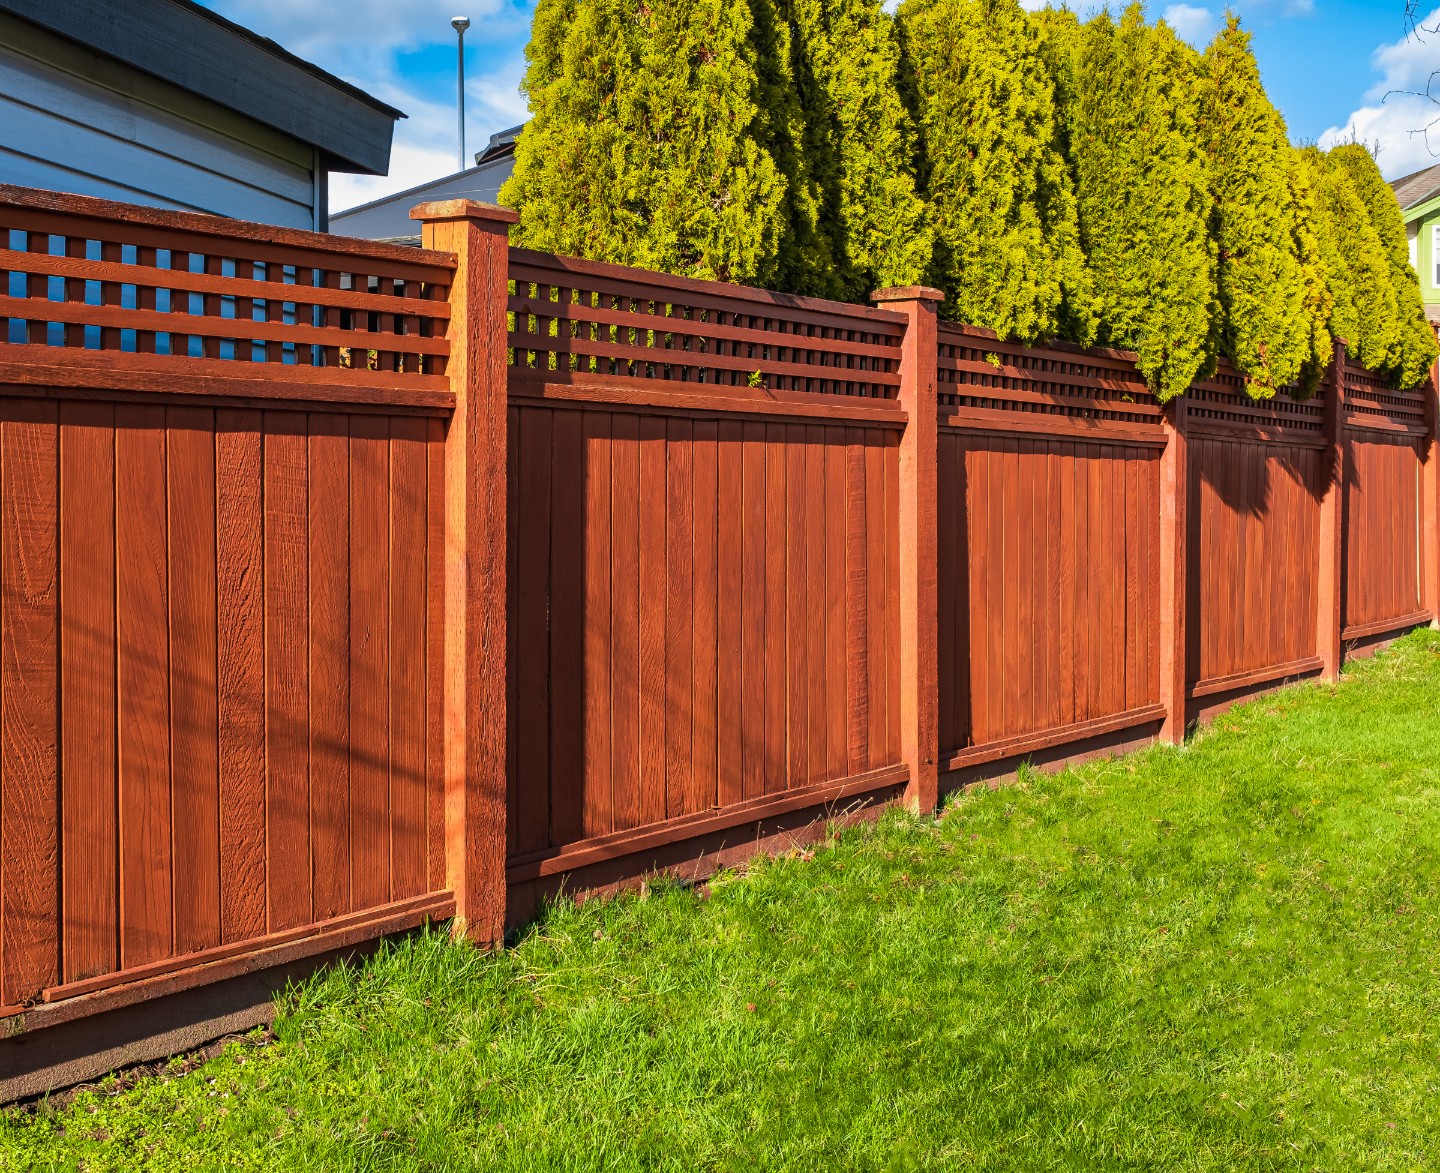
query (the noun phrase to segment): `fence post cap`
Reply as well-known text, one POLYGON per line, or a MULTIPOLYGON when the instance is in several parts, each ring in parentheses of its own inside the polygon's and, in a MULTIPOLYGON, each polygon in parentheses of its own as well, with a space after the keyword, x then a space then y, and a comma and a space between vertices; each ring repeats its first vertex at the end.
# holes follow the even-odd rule
POLYGON ((507 207, 465 199, 457 199, 423 203, 411 209, 410 219, 422 222, 457 220, 485 220, 506 224, 514 224, 520 222, 519 212, 507 207))
POLYGON ((901 301, 922 301, 936 303, 944 301, 944 293, 936 288, 921 286, 898 286, 875 291, 871 295, 871 300, 878 303, 901 301))

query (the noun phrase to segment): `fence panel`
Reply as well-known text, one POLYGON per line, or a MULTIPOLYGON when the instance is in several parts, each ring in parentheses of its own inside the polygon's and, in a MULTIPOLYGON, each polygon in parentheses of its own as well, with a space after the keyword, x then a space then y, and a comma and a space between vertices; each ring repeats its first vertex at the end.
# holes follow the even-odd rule
POLYGON ((446 912, 439 673, 444 384, 445 258, 294 233, 274 241, 253 226, 64 197, 20 196, 7 188, 0 203, 0 270, 6 271, 0 358, 0 1015, 56 1004, 220 963, 205 981, 256 950, 311 940, 317 952, 340 935, 366 937, 446 912))
POLYGON ((848 787, 893 783, 899 756, 897 563, 897 316, 512 251, 510 593, 512 599, 510 876, 517 883, 798 806, 820 803, 848 787))
POLYGON ((1346 540, 1342 635, 1346 640, 1362 638, 1420 621, 1428 614, 1422 598, 1423 518, 1423 462, 1429 440, 1424 394, 1396 392, 1377 376, 1359 368, 1347 368, 1345 425, 1348 449, 1345 501, 1346 540))
POLYGON ((1000 344, 986 331, 940 326, 939 549, 939 678, 942 768, 952 769, 1158 719, 1159 454, 1165 443, 1158 409, 1132 369, 1110 355, 1000 344))
POLYGON ((1202 697, 1266 680, 1319 670, 1321 663, 1316 645, 1321 508, 1329 466, 1323 396, 1297 402, 1284 394, 1259 402, 1244 393, 1241 377, 1224 361, 1215 377, 1197 385, 1186 394, 1185 417, 1189 448, 1189 538, 1190 608, 1187 686, 1192 697, 1202 697))

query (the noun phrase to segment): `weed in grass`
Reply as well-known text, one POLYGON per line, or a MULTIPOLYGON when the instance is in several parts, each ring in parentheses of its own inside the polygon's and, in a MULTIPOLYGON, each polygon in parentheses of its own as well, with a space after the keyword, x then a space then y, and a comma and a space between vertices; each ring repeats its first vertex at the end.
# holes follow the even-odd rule
POLYGON ((286 995, 271 1046, 232 1049, 196 1070, 156 1074, 120 1091, 90 1090, 63 1107, 0 1115, 0 1167, 24 1169, 657 1170, 1412 1170, 1440 1165, 1437 940, 1440 918, 1440 636, 1422 632, 1352 669, 1339 687, 1298 687, 1230 712, 1179 751, 1166 747, 952 798, 937 819, 890 812, 877 825, 833 830, 821 846, 716 877, 698 891, 656 881, 640 896, 551 908, 502 954, 486 956, 436 930, 390 944, 359 966, 339 966, 286 995))

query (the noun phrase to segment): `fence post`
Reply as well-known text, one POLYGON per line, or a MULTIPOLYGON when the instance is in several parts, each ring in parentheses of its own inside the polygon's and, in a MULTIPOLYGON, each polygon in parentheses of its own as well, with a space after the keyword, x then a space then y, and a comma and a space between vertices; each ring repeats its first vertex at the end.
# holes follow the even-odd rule
MULTIPOLYGON (((1423 472, 1423 487, 1421 509, 1423 567, 1422 584, 1425 605, 1432 614, 1431 627, 1440 628, 1440 360, 1432 368, 1428 382, 1425 387, 1428 431, 1423 472)), ((1432 324, 1440 334, 1440 325, 1432 324)))
POLYGON ((1188 519, 1189 499, 1188 444, 1186 429, 1187 397, 1180 395, 1167 406, 1164 418, 1166 445, 1161 458, 1160 483, 1160 596, 1158 601, 1160 620, 1160 702, 1166 711, 1159 734, 1161 742, 1183 744, 1187 725, 1187 656, 1190 597, 1188 591, 1188 519))
POLYGON ((1341 635, 1344 564, 1345 488, 1347 473, 1347 448, 1345 430, 1345 381, 1346 343, 1337 339, 1326 389, 1325 414, 1326 461, 1323 470, 1323 495, 1321 500, 1316 653, 1322 662, 1321 680, 1333 681, 1339 677, 1343 656, 1341 635))
POLYGON ((513 210, 464 200, 420 204, 410 215, 422 222, 424 247, 456 254, 457 266, 450 296, 448 377, 457 402, 445 438, 444 726, 446 871, 462 932, 482 945, 502 942, 506 918, 507 542, 507 354, 508 226, 519 219, 513 210))
POLYGON ((927 813, 938 805, 939 720, 937 533, 938 486, 937 379, 938 359, 937 308, 944 294, 927 287, 897 287, 872 293, 872 300, 908 318, 902 347, 898 401, 908 418, 899 445, 898 521, 899 527, 900 682, 901 752, 910 775, 905 798, 909 808, 927 813))

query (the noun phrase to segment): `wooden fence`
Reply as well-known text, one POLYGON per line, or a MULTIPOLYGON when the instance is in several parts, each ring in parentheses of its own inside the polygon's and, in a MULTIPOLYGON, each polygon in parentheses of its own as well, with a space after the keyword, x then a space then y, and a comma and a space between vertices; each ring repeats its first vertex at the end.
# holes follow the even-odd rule
POLYGON ((1195 716, 1280 680, 1337 673, 1345 648, 1430 620, 1440 597, 1435 387, 1400 394, 1343 356, 1315 399, 1253 402, 1228 366, 1162 410, 1123 352, 1024 347, 938 320, 933 290, 886 290, 874 308, 831 303, 510 249, 507 212, 460 201, 417 208, 427 247, 416 250, 0 187, 0 774, 0 1035, 18 1036, 452 915, 489 943, 556 889, 602 886, 667 866, 692 874, 810 830, 837 810, 901 797, 928 810, 945 790, 1016 766, 1179 736, 1195 716))
POLYGON ((446 879, 441 738, 444 425, 453 399, 445 373, 452 257, 90 201, 0 189, 0 450, 0 1015, 29 1030, 450 914, 455 904, 446 879))

